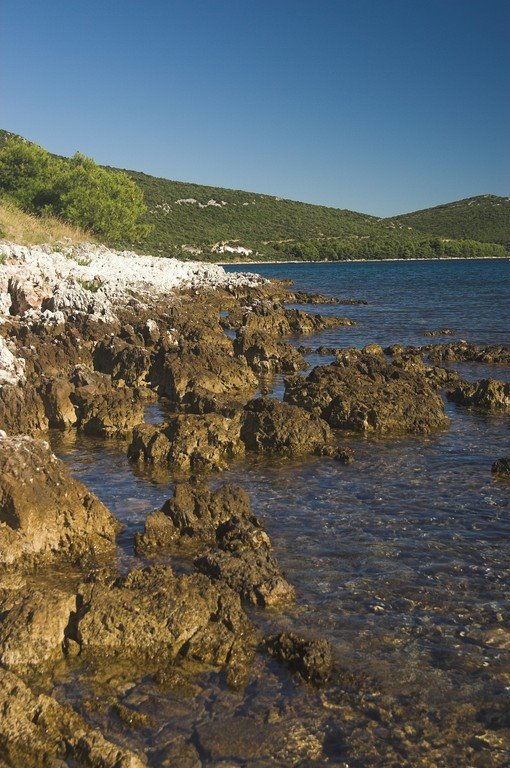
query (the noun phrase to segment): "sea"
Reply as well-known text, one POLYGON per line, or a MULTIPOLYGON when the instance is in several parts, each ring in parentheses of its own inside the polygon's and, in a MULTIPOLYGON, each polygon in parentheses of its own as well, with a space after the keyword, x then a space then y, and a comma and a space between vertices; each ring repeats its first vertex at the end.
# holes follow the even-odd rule
MULTIPOLYGON (((155 745, 156 733, 199 734, 204 722, 226 728, 238 717, 258 722, 262 713, 275 710, 288 732, 298 724, 324 745, 318 758, 276 757, 271 765, 397 766, 388 744, 410 742, 400 765, 510 765, 508 736, 510 696, 510 484, 491 475, 491 463, 509 453, 510 415, 486 415, 445 401, 451 428, 434 435, 392 438, 345 437, 356 458, 350 467, 322 457, 303 460, 249 459, 211 479, 213 485, 228 481, 242 484, 250 493, 253 509, 264 523, 286 577, 296 588, 296 605, 282 611, 250 611, 262 634, 286 630, 331 641, 337 665, 351 677, 343 689, 319 695, 261 656, 245 691, 231 692, 220 673, 203 673, 195 693, 166 692, 137 682, 158 728, 137 737, 144 749, 155 745), (371 693, 376 726, 366 727, 367 714, 355 689, 357 684, 371 693), (408 732, 402 737, 395 724, 396 710, 408 732), (380 701, 386 702, 388 722, 381 721, 380 701)), ((368 344, 421 344, 460 340, 482 344, 510 343, 510 259, 324 263, 296 263, 229 266, 228 270, 257 272, 269 278, 293 280, 293 289, 363 300, 368 304, 303 306, 307 311, 351 317, 357 325, 332 329, 294 342, 316 347, 362 347, 368 344), (425 331, 451 327, 454 335, 430 340, 425 331)), ((116 442, 54 435, 54 449, 126 526, 119 540, 119 562, 122 569, 138 563, 132 548, 133 532, 142 529, 145 516, 171 496, 171 478, 142 472, 132 467, 116 442)), ((265 765, 252 742, 260 740, 250 731, 244 740, 237 734, 229 750, 204 752, 202 765, 265 765)), ((493 378, 510 381, 510 367, 469 363, 452 366, 468 379, 493 378)), ((84 697, 83 688, 63 677, 61 684, 69 699, 84 697)), ((330 362, 311 351, 307 358, 311 366, 330 362)), ((160 406, 151 405, 147 419, 158 421, 160 406)), ((283 381, 276 381, 272 394, 282 397, 283 381)))

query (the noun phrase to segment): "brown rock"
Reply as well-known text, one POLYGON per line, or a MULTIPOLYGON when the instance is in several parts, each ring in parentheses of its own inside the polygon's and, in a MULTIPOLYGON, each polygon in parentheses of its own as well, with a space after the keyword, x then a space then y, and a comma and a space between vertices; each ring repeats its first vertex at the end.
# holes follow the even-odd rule
POLYGON ((472 407, 485 411, 505 412, 510 410, 510 383, 505 382, 492 379, 485 379, 475 382, 462 382, 453 390, 446 393, 448 399, 460 405, 472 407))
POLYGON ((293 633, 283 633, 266 639, 265 646, 270 655, 287 665, 291 670, 299 674, 301 678, 316 685, 321 685, 327 682, 331 675, 333 668, 332 650, 329 641, 315 639, 311 640, 305 639, 293 633))
POLYGON ((29 384, 22 385, 0 385, 0 429, 12 435, 27 434, 36 435, 48 429, 48 420, 43 401, 35 387, 29 384))
POLYGON ((35 768, 72 762, 76 766, 97 766, 101 768, 143 768, 146 764, 145 757, 139 757, 132 752, 109 741, 98 731, 93 729, 77 714, 70 708, 62 706, 52 697, 34 694, 21 678, 10 671, 0 669, 0 753, 10 768, 35 768))
POLYGON ((284 401, 306 408, 326 420, 332 427, 359 432, 375 432, 383 434, 426 433, 447 427, 448 423, 441 398, 428 382, 422 370, 407 371, 387 361, 382 355, 364 353, 359 350, 345 350, 337 352, 337 363, 330 365, 316 367, 306 379, 295 377, 287 382, 284 401))
POLYGON ((282 372, 289 373, 301 370, 306 367, 306 363, 302 355, 292 344, 282 341, 267 333, 259 331, 247 332, 246 328, 241 328, 237 333, 234 348, 236 355, 243 355, 252 369, 257 373, 265 373, 270 372, 275 373, 282 372))
POLYGON ((225 469, 230 461, 244 453, 244 446, 240 439, 240 415, 231 418, 212 413, 203 415, 189 414, 181 414, 171 418, 166 424, 157 426, 143 424, 134 429, 132 441, 128 449, 128 455, 131 460, 149 463, 164 463, 177 470, 189 472, 219 470, 225 469))
MULTIPOLYGON (((115 542, 115 537, 121 526, 98 499, 78 481, 72 478, 64 464, 53 455, 47 443, 26 437, 0 438, 0 522, 11 530, 1 529, 4 533, 0 541, 5 543, 6 538, 17 539, 20 554, 40 555, 49 554, 75 558, 82 555, 111 550, 115 542)), ((12 553, 2 547, 0 551, 0 563, 12 563, 12 553)))

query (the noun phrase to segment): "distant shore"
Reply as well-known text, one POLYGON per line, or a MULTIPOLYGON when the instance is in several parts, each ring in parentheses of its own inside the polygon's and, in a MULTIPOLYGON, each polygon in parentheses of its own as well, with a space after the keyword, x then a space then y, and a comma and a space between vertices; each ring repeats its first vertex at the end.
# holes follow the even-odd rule
POLYGON ((276 260, 254 261, 222 261, 208 262, 223 266, 263 265, 278 264, 337 264, 360 263, 375 263, 380 264, 386 262, 413 262, 420 261, 433 262, 438 261, 475 260, 479 261, 486 260, 510 260, 510 252, 505 256, 459 257, 440 257, 432 258, 418 257, 406 259, 396 258, 372 259, 355 259, 333 260, 276 260))

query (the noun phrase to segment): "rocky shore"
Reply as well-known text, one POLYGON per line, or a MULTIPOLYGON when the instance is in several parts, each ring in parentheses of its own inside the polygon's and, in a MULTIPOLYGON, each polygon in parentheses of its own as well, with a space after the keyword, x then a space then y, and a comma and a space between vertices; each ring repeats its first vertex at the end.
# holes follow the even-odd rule
MULTIPOLYGON (((101 732, 84 710, 78 713, 52 689, 57 669, 69 664, 78 674, 89 665, 128 665, 160 686, 179 675, 192 685, 190 669, 221 669, 231 690, 242 689, 260 658, 283 665, 293 683, 310 685, 310 697, 333 680, 359 707, 368 683, 348 679, 329 643, 318 637, 301 637, 285 630, 284 609, 298 599, 279 562, 270 538, 242 486, 219 484, 217 475, 235 462, 265 455, 288 461, 314 456, 348 465, 355 459, 348 442, 353 435, 378 435, 390 439, 406 435, 427 435, 449 429, 443 398, 486 413, 510 411, 510 386, 495 379, 467 382, 442 363, 475 360, 495 365, 510 362, 510 351, 504 347, 477 347, 464 343, 333 349, 334 361, 309 371, 298 341, 328 328, 353 326, 350 318, 287 308, 288 303, 357 305, 364 300, 292 294, 286 286, 247 274, 228 274, 219 266, 146 257, 86 245, 54 251, 0 243, 0 697, 0 756, 7 766, 76 765, 129 768, 145 765, 197 766, 221 751, 219 734, 200 729, 193 742, 167 741, 164 752, 155 737, 153 750, 141 751, 129 739, 101 732), (116 540, 122 526, 96 496, 70 474, 48 445, 49 429, 117 439, 134 467, 163 466, 172 474, 173 494, 132 539, 140 565, 124 573, 116 560, 116 540), (284 402, 265 394, 274 375, 285 374, 284 402), (159 424, 144 422, 146 406, 159 401, 166 415, 159 424), (273 631, 269 631, 253 607, 270 614, 273 631)), ((328 739, 277 727, 276 721, 267 723, 282 756, 278 765, 324 765, 330 750, 328 739)), ((137 713, 123 705, 119 688, 114 711, 135 723, 137 713)), ((378 718, 393 706, 380 700, 378 718)), ((507 475, 507 467, 499 464, 493 472, 507 475)))

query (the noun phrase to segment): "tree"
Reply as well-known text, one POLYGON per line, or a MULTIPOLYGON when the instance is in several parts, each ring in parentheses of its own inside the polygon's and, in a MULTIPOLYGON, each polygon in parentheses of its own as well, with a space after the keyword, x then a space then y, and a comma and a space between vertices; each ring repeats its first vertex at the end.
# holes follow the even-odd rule
POLYGON ((51 214, 103 237, 110 242, 126 241, 130 242, 139 241, 149 233, 151 227, 141 222, 147 210, 143 201, 143 193, 126 173, 102 168, 91 159, 79 153, 70 159, 54 157, 38 146, 14 137, 8 140, 0 151, 0 189, 25 210, 40 215, 51 214))

